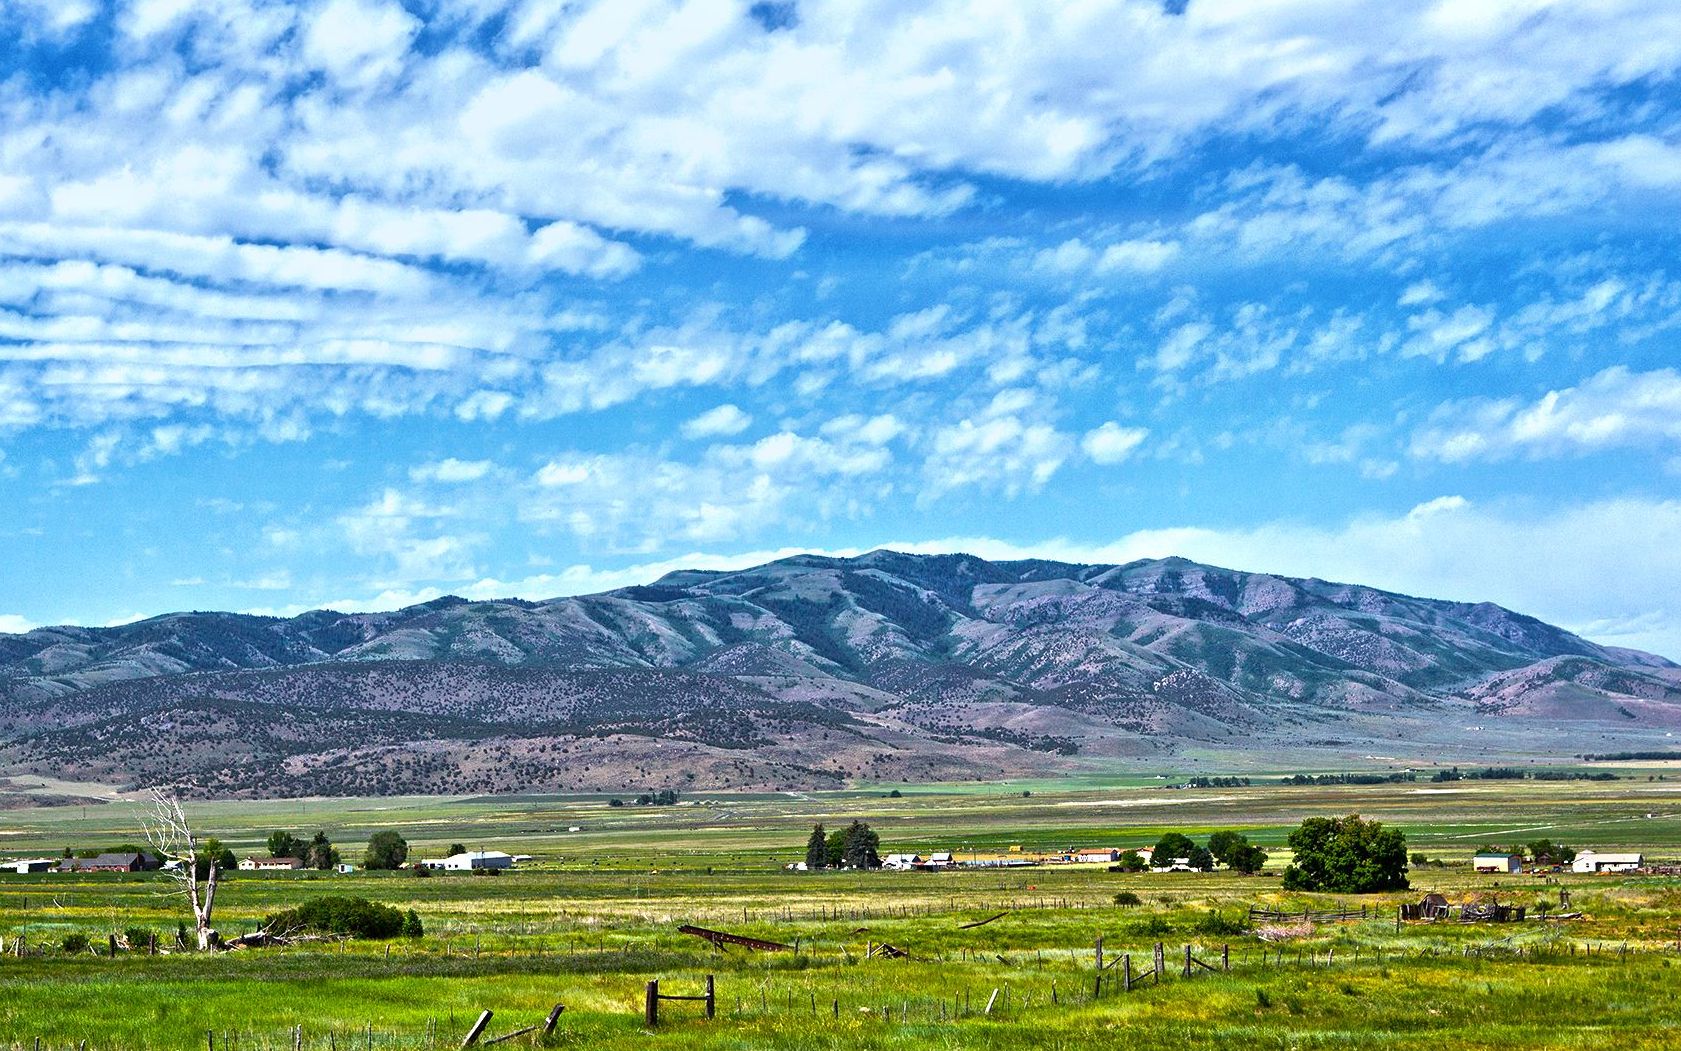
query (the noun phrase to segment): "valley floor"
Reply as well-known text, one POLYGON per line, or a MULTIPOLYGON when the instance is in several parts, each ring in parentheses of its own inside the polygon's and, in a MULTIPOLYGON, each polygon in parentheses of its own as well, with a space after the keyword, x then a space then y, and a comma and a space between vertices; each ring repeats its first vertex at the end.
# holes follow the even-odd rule
MULTIPOLYGON (((265 915, 321 893, 362 895, 420 913, 428 932, 418 941, 325 943, 217 954, 63 953, 66 934, 155 929, 169 941, 185 911, 157 875, 0 875, 0 938, 29 952, 0 956, 0 1046, 258 1049, 455 1048, 483 1009, 494 1011, 486 1039, 541 1022, 557 1002, 568 1008, 542 1046, 752 1048, 1161 1046, 1191 1048, 1394 1047, 1669 1048, 1681 1013, 1681 878, 1474 875, 1466 862, 1482 842, 1539 839, 1681 857, 1681 785, 1633 769, 1621 782, 1167 790, 1135 783, 908 789, 896 800, 880 792, 710 797, 691 806, 608 808, 601 798, 385 799, 195 805, 194 818, 245 855, 273 828, 326 829, 347 852, 374 828, 397 828, 424 857, 453 841, 535 855, 528 867, 495 877, 359 873, 236 874, 222 887, 217 925, 228 937, 255 928, 265 915), (1267 875, 1114 874, 1097 865, 927 873, 787 873, 813 820, 834 827, 857 816, 873 823, 888 849, 1034 853, 1077 846, 1143 846, 1171 827, 1198 837, 1231 826, 1276 850, 1267 875), (1358 812, 1404 827, 1411 847, 1448 863, 1414 870, 1412 892, 1344 899, 1281 892, 1282 835, 1305 815, 1358 812), (1555 903, 1564 888, 1581 920, 1497 925, 1395 923, 1396 905, 1437 889, 1456 902, 1488 894, 1516 904, 1555 903), (1369 913, 1268 942, 1251 930, 1249 906, 1326 909, 1346 904, 1369 913), (686 922, 798 945, 789 953, 718 952, 675 929, 686 922), (705 1020, 698 1002, 667 1002, 654 1037, 642 1025, 644 982, 682 996, 700 993, 707 973, 717 980, 717 1018, 705 1020), (1164 944, 1168 974, 1124 992, 1118 964, 1096 986, 1097 937, 1109 964, 1128 954, 1135 974, 1150 968, 1154 943, 1164 944), (1197 959, 1231 970, 1183 975, 1185 945, 1197 959), (865 958, 881 941, 908 950, 909 959, 865 958)), ((134 811, 119 804, 0 813, 0 851, 21 855, 132 839, 134 811)))

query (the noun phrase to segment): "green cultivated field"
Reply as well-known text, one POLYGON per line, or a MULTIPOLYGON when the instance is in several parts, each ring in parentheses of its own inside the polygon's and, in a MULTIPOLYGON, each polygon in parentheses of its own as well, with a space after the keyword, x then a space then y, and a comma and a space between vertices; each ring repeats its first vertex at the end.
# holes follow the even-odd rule
MULTIPOLYGON (((226 937, 255 929, 265 915, 322 893, 356 894, 420 913, 428 932, 420 941, 319 943, 209 955, 64 954, 63 937, 149 927, 169 941, 186 910, 159 875, 0 875, 0 1046, 126 1048, 290 1048, 297 1025, 308 1048, 456 1047, 480 1009, 496 1011, 487 1038, 540 1021, 556 1001, 568 1006, 547 1046, 818 1047, 1398 1047, 1670 1047, 1681 1016, 1681 879, 1658 877, 1476 877, 1467 862, 1478 845, 1539 839, 1681 860, 1681 773, 1640 768, 1616 782, 1508 782, 1163 790, 1159 781, 970 786, 791 795, 697 795, 689 806, 609 808, 602 797, 350 800, 191 804, 195 823, 246 855, 274 828, 327 832, 353 861, 371 830, 395 827, 410 841, 412 858, 440 854, 449 843, 535 855, 535 863, 498 877, 291 873, 229 875, 218 898, 217 926, 226 937), (1275 876, 1287 859, 1277 848, 1268 875, 1112 874, 1095 865, 931 873, 789 874, 812 822, 870 821, 888 850, 996 853, 1018 844, 1029 854, 1078 846, 1143 846, 1173 828, 1197 837, 1231 827, 1274 849, 1302 817, 1353 812, 1402 826, 1412 849, 1451 863, 1413 872, 1414 892, 1346 900, 1373 918, 1318 926, 1304 936, 1266 943, 1248 929, 1248 905, 1334 909, 1343 899, 1283 894, 1275 876), (1394 925, 1395 905, 1433 888, 1458 901, 1483 891, 1522 905, 1557 900, 1561 882, 1586 918, 1566 923, 1394 925), (1147 969, 1153 943, 1166 944, 1169 976, 1123 994, 1117 966, 1094 998, 1094 940, 1101 934, 1108 961, 1131 952, 1135 970, 1147 969), (717 975, 718 1018, 705 1022, 698 1003, 669 1003, 654 1037, 641 1025, 642 984, 657 977, 667 993, 699 993, 706 973, 717 975), (798 953, 717 952, 674 929, 685 921, 793 943, 798 953), (1228 946, 1232 971, 1180 976, 1185 944, 1210 963, 1228 946), (863 959, 868 942, 905 947, 912 959, 863 959), (1008 910, 1008 917, 968 931, 958 925, 1008 910), (1141 906, 1115 906, 1118 891, 1137 893, 1141 906), (30 952, 10 955, 20 934, 30 952)), ((48 854, 137 840, 136 810, 114 804, 0 813, 0 856, 48 854)))

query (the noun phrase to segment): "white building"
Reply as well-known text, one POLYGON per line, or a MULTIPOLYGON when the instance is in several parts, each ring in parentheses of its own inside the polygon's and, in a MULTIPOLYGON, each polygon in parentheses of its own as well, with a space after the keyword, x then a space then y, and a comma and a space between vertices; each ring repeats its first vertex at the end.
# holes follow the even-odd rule
POLYGON ((1578 853, 1571 864, 1572 872, 1595 874, 1602 873, 1635 871, 1643 866, 1643 855, 1639 853, 1601 853, 1589 850, 1578 853))
POLYGON ((1517 874, 1522 872, 1522 859, 1519 855, 1499 853, 1500 854, 1478 854, 1473 859, 1474 870, 1479 873, 1517 874))
POLYGON ((1120 852, 1117 848, 1097 848, 1095 849, 1079 849, 1073 852, 1072 860, 1078 863, 1112 863, 1118 860, 1120 852))
POLYGON ((246 857, 238 863, 238 868, 247 871, 299 870, 305 867, 302 859, 287 857, 254 857, 246 857))
POLYGON ((421 863, 429 869, 447 871, 468 871, 480 869, 508 869, 514 864, 513 856, 501 851, 469 851, 442 859, 427 859, 421 863))
POLYGON ((885 856, 882 860, 881 868, 901 871, 910 870, 919 866, 923 863, 922 857, 915 853, 892 853, 885 856))
POLYGON ((23 859, 5 862, 0 868, 20 874, 47 872, 57 867, 59 863, 57 859, 46 858, 44 859, 23 859))
POLYGON ((925 867, 930 868, 955 868, 957 863, 952 853, 948 851, 937 851, 930 854, 925 867))

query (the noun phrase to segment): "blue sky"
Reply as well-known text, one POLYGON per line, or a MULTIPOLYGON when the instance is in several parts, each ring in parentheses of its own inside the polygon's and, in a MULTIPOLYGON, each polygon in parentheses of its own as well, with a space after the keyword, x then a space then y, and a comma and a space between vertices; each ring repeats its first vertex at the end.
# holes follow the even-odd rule
POLYGON ((795 550, 854 552, 880 546, 1099 561, 1166 555, 1510 605, 1606 641, 1681 656, 1681 312, 1676 230, 1681 211, 1681 10, 1658 0, 1398 5, 1296 0, 1255 3, 735 3, 328 0, 320 3, 0 1, 0 188, 0 631, 64 622, 105 624, 177 609, 384 609, 445 594, 539 598, 641 582, 674 567, 741 565, 795 550))

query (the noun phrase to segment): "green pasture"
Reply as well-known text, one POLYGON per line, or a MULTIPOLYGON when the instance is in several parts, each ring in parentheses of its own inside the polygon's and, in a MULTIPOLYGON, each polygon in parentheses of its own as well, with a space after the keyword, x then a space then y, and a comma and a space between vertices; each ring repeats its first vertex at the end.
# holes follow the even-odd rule
MULTIPOLYGON (((1114 1042, 1191 1047, 1516 1047, 1667 1046, 1681 1017, 1681 880, 1666 877, 1476 876, 1465 863, 1480 844, 1540 839, 1681 859, 1681 784, 1632 771, 1620 782, 1508 782, 1169 790, 1134 782, 1063 789, 993 785, 827 793, 698 795, 689 807, 609 807, 600 796, 191 803, 199 827, 247 854, 274 828, 327 832, 352 861, 373 829, 397 828, 420 857, 456 842, 534 855, 531 864, 499 876, 294 873, 230 873, 218 894, 217 927, 227 937, 258 928, 264 916, 323 893, 362 895, 421 915, 427 936, 391 942, 319 942, 218 954, 63 953, 64 936, 153 929, 167 948, 185 911, 168 878, 156 874, 0 876, 0 1047, 179 1048, 291 1048, 295 1026, 308 1048, 455 1047, 481 1009, 494 1009, 490 1038, 540 1021, 557 1001, 568 1008, 546 1046, 743 1048, 880 1047, 1072 1047, 1114 1042), (1240 829, 1273 848, 1302 817, 1352 812, 1400 825, 1412 848, 1449 863, 1413 871, 1413 892, 1350 899, 1284 894, 1275 875, 1288 858, 1278 850, 1266 874, 1116 874, 1096 865, 922 873, 790 873, 812 822, 870 821, 889 850, 1047 851, 1082 845, 1143 846, 1165 830, 1240 829), (1458 901, 1484 893, 1529 906, 1568 891, 1579 921, 1498 925, 1410 924, 1396 931, 1395 905, 1435 889, 1458 901), (1251 904, 1290 910, 1367 906, 1368 917, 1266 941, 1247 919, 1251 904), (655 977, 669 993, 698 993, 707 973, 717 978, 718 1018, 706 1022, 697 1003, 669 1003, 657 1033, 643 1030, 642 985, 655 977), (1109 963, 1130 952, 1135 971, 1147 970, 1154 942, 1166 947, 1168 976, 1123 994, 1115 967, 1095 997, 1095 941, 1101 936, 1109 963), (686 922, 796 945, 790 953, 720 952, 675 930, 686 922), (1181 976, 1184 945, 1207 962, 1228 951, 1232 971, 1181 976), (910 959, 866 958, 867 946, 884 941, 908 950, 910 959), (1124 890, 1141 904, 1114 904, 1124 890)), ((137 839, 136 810, 109 804, 0 813, 0 856, 52 854, 137 839)))

